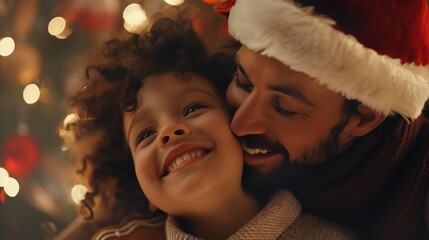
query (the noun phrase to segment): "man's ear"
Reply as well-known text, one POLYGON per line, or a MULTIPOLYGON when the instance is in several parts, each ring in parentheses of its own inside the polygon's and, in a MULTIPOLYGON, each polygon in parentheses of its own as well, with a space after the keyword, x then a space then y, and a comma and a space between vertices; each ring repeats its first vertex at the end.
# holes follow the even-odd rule
POLYGON ((382 113, 374 111, 374 110, 360 103, 356 110, 356 115, 352 116, 349 122, 345 128, 345 130, 349 134, 354 137, 359 137, 367 134, 370 132, 382 123, 386 117, 382 113))

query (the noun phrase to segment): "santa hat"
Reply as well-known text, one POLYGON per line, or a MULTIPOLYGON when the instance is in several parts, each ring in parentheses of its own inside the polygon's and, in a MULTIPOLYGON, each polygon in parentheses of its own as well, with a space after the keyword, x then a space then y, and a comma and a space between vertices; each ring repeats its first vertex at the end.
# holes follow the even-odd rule
POLYGON ((319 1, 305 0, 305 6, 293 0, 236 0, 223 2, 215 7, 218 12, 229 17, 229 30, 231 35, 249 48, 262 54, 277 59, 294 70, 305 73, 333 91, 342 93, 347 99, 356 99, 375 110, 387 115, 397 113, 408 119, 415 119, 420 115, 425 103, 429 97, 429 13, 427 0, 335 0, 319 1))

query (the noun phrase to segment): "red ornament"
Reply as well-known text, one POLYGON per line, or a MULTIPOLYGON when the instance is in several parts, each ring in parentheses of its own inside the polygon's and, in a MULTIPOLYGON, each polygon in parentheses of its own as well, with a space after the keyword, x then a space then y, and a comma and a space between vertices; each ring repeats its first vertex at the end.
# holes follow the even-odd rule
POLYGON ((89 1, 85 0, 75 0, 71 1, 67 1, 65 9, 63 14, 71 25, 76 25, 81 29, 85 31, 91 33, 115 31, 120 25, 120 19, 121 13, 120 9, 121 5, 121 1, 115 0, 93 0, 89 1))
POLYGON ((3 187, 0 191, 0 203, 4 203, 6 198, 6 194, 4 190, 4 189, 3 187))
POLYGON ((209 4, 214 4, 218 2, 220 0, 202 0, 204 3, 209 4))
POLYGON ((12 135, 7 139, 3 148, 4 167, 8 171, 10 175, 15 176, 21 178, 25 177, 31 174, 36 168, 39 162, 41 153, 38 145, 36 141, 30 136, 12 135))
POLYGON ((100 30, 103 31, 111 31, 117 28, 119 23, 116 17, 117 16, 113 16, 108 13, 98 13, 93 11, 87 10, 83 10, 79 12, 77 19, 77 24, 84 30, 88 32, 95 32, 100 30))

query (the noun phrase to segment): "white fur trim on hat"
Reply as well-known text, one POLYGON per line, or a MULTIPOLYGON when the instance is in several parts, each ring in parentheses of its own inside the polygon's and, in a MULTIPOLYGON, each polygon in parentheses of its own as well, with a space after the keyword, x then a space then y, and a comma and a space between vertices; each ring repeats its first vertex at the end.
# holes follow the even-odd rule
POLYGON ((375 110, 387 115, 391 113, 398 113, 408 118, 415 119, 421 114, 424 104, 429 99, 429 67, 412 64, 401 64, 400 60, 381 55, 375 51, 364 46, 353 37, 333 28, 334 20, 314 14, 312 8, 298 6, 291 0, 237 0, 229 15, 229 30, 231 35, 249 48, 262 54, 277 59, 294 70, 305 73, 328 87, 332 91, 342 93, 347 99, 356 99, 375 110))

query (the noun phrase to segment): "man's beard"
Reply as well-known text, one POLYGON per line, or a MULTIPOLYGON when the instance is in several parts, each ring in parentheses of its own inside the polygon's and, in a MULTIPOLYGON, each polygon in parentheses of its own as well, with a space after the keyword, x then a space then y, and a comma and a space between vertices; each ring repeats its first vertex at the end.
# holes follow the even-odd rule
POLYGON ((293 182, 303 176, 301 175, 312 168, 316 168, 319 166, 331 161, 340 151, 339 136, 348 122, 349 121, 345 119, 333 127, 328 137, 325 138, 320 141, 315 148, 303 152, 298 158, 291 161, 287 149, 283 148, 283 153, 285 157, 281 165, 275 168, 270 172, 266 174, 262 174, 256 169, 251 166, 245 164, 243 172, 243 188, 254 196, 264 205, 276 191, 283 189, 286 189, 292 186, 293 182))

